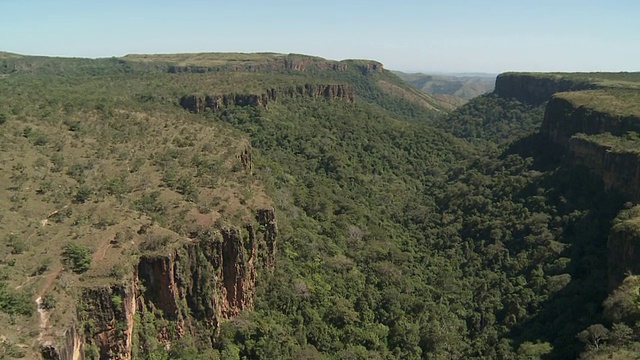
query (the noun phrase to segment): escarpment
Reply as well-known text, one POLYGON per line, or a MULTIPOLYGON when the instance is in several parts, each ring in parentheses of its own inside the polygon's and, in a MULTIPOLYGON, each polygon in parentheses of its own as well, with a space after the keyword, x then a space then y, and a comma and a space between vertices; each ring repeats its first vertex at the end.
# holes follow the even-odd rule
POLYGON ((594 84, 584 81, 569 79, 558 75, 548 74, 516 73, 502 73, 496 79, 496 81, 494 93, 504 98, 514 98, 524 103, 539 105, 549 100, 552 95, 559 92, 584 90, 597 88, 594 84))
POLYGON ((218 65, 172 64, 167 67, 167 72, 172 73, 200 73, 223 72, 235 71, 238 72, 265 72, 284 71, 303 72, 324 71, 329 70, 338 72, 342 72, 346 71, 352 67, 358 70, 365 75, 369 75, 374 73, 383 71, 383 65, 379 62, 368 60, 353 60, 335 61, 307 56, 286 55, 284 56, 277 56, 260 60, 242 59, 233 59, 218 65))
POLYGON ((578 133, 591 134, 598 134, 607 132, 616 135, 621 135, 630 131, 640 131, 640 116, 629 115, 625 116, 599 111, 583 105, 576 105, 564 96, 569 94, 557 94, 551 98, 547 106, 543 123, 540 132, 553 142, 566 146, 572 136, 578 133))
POLYGON ((309 84, 268 89, 259 94, 237 94, 207 95, 203 96, 197 95, 185 95, 179 100, 180 106, 192 112, 197 113, 206 109, 219 110, 228 106, 268 106, 268 102, 275 102, 287 98, 313 98, 311 99, 323 98, 329 100, 342 100, 350 102, 355 102, 355 93, 353 87, 349 85, 339 84, 319 85, 309 84))
MULTIPOLYGON (((543 122, 540 132, 546 139, 560 145, 569 151, 578 163, 588 167, 603 180, 605 186, 608 190, 613 189, 624 193, 636 201, 640 199, 640 154, 637 150, 636 140, 629 138, 626 134, 640 131, 640 116, 632 114, 618 114, 601 110, 596 107, 599 93, 591 93, 587 91, 588 96, 593 105, 574 101, 586 96, 579 93, 561 93, 554 95, 547 105, 543 122)), ((610 100, 604 97, 602 101, 610 100)))
POLYGON ((82 288, 77 313, 79 327, 74 326, 66 331, 71 335, 61 343, 41 348, 44 359, 76 360, 84 358, 84 354, 91 354, 92 358, 128 360, 132 358, 133 346, 145 346, 145 341, 158 341, 169 349, 172 343, 188 334, 210 333, 210 342, 214 344, 219 325, 223 320, 235 317, 242 311, 253 309, 256 279, 259 273, 273 271, 275 264, 275 251, 278 232, 274 209, 261 209, 256 212, 255 221, 241 228, 231 227, 200 229, 194 238, 172 249, 142 255, 132 270, 132 276, 122 284, 88 287, 82 288), (152 328, 144 324, 154 323, 152 328))
POLYGON ((569 150, 577 162, 590 168, 595 174, 601 178, 607 191, 614 189, 623 193, 636 201, 640 200, 640 153, 632 151, 628 151, 617 149, 607 144, 585 136, 574 136, 569 141, 569 150))
POLYGON ((625 194, 635 201, 640 200, 640 154, 637 150, 636 139, 627 135, 640 131, 640 115, 614 107, 622 101, 617 97, 622 93, 597 90, 595 91, 568 92, 555 94, 547 104, 540 132, 544 138, 567 149, 577 162, 589 168, 602 179, 607 190, 616 190, 625 194))
MULTIPOLYGON (((601 89, 572 92, 562 92, 553 95, 547 104, 540 134, 549 141, 559 145, 565 149, 575 163, 589 168, 594 175, 601 179, 605 190, 621 194, 629 200, 636 202, 640 201, 640 141, 637 135, 640 130, 640 116, 632 102, 637 96, 637 90, 629 89, 601 89)), ((631 216, 628 210, 623 210, 610 231, 608 242, 608 285, 610 291, 619 286, 628 274, 637 274, 640 270, 638 259, 640 255, 640 233, 638 225, 640 217, 636 208, 631 216)))

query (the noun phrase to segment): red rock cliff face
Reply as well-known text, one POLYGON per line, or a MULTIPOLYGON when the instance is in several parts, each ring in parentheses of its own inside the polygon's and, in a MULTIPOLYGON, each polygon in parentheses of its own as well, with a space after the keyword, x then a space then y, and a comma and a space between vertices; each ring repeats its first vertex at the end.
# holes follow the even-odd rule
MULTIPOLYGON (((601 178, 607 190, 613 189, 625 194, 631 199, 636 202, 640 201, 640 154, 629 152, 614 151, 609 147, 581 137, 574 137, 569 140, 569 148, 577 163, 585 165, 601 178)), ((612 227, 609 237, 607 250, 608 254, 608 280, 609 290, 613 290, 619 286, 628 274, 640 274, 640 214, 639 210, 630 219, 618 223, 612 227)))
POLYGON ((215 111, 231 105, 240 106, 266 106, 271 101, 275 102, 287 98, 313 98, 311 99, 324 98, 330 100, 342 100, 350 102, 355 102, 355 94, 353 88, 348 85, 338 84, 320 85, 307 84, 301 85, 267 89, 262 94, 235 94, 213 95, 200 96, 198 95, 185 95, 179 101, 181 107, 195 113, 198 113, 208 108, 215 111))
POLYGON ((258 210, 256 218, 258 225, 248 224, 245 229, 233 228, 226 228, 219 230, 210 230, 200 234, 197 240, 186 244, 181 248, 166 256, 146 256, 141 258, 138 268, 140 282, 146 290, 143 295, 145 304, 149 307, 163 310, 164 316, 188 328, 195 321, 215 328, 221 320, 237 316, 241 311, 253 309, 256 273, 260 267, 272 271, 274 266, 277 229, 273 209, 258 210), (184 301, 189 309, 180 309, 179 304, 184 301))
POLYGON ((120 285, 104 287, 85 288, 82 293, 81 300, 82 305, 79 309, 78 317, 84 328, 85 350, 87 345, 98 350, 100 359, 110 359, 127 360, 131 359, 132 342, 133 318, 136 311, 135 282, 128 286, 120 285))
MULTIPOLYGON (((137 313, 143 320, 149 313, 168 321, 173 325, 166 328, 158 328, 159 340, 168 345, 188 333, 205 327, 214 337, 221 321, 236 316, 242 311, 253 309, 257 273, 264 271, 272 271, 275 265, 277 226, 273 209, 257 210, 255 223, 248 224, 243 228, 210 229, 200 233, 196 239, 172 250, 167 254, 142 255, 134 272, 133 281, 128 285, 116 285, 108 287, 89 287, 84 289, 78 316, 83 326, 79 340, 99 352, 100 359, 131 359, 132 334, 136 331, 134 317, 137 313)), ((80 359, 60 357, 61 353, 68 353, 66 348, 57 349, 47 349, 52 355, 51 359, 80 359)))
POLYGON ((75 323, 65 330, 63 342, 59 342, 57 345, 51 344, 44 345, 41 349, 42 358, 46 360, 84 360, 85 358, 83 349, 84 345, 84 337, 80 332, 76 324, 75 323))

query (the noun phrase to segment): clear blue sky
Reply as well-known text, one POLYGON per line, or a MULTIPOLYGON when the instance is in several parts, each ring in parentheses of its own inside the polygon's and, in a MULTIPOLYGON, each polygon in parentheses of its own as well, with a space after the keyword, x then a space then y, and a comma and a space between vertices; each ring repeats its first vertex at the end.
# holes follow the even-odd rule
POLYGON ((0 0, 0 50, 27 54, 91 57, 121 56, 130 53, 217 52, 275 52, 311 54, 331 59, 364 58, 381 61, 387 68, 406 71, 489 72, 495 73, 511 70, 546 71, 640 71, 640 0, 470 0, 406 1, 352 0, 293 1, 271 0, 180 1, 64 0, 0 0))

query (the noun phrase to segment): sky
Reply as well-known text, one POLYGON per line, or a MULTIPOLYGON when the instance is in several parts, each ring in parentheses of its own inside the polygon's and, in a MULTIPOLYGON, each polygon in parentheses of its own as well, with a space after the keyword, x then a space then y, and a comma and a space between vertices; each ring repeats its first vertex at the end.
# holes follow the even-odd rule
POLYGON ((350 0, 294 1, 272 0, 213 1, 119 0, 0 0, 0 50, 29 55, 88 57, 108 57, 136 53, 213 52, 272 52, 308 54, 336 60, 359 58, 380 61, 389 69, 411 72, 475 72, 498 73, 506 71, 640 71, 640 0, 466 0, 412 1, 350 0))

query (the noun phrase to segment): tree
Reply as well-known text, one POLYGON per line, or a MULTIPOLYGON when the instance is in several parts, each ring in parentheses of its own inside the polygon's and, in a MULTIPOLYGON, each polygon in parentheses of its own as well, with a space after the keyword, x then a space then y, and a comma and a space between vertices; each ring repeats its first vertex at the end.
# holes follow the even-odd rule
POLYGON ((589 346, 593 347, 595 350, 599 350, 605 340, 606 341, 609 337, 609 330, 601 324, 595 324, 588 327, 588 328, 578 333, 577 338, 589 346))
POLYGON ((612 325, 611 330, 609 334, 609 338, 616 346, 620 347, 626 345, 630 341, 633 336, 633 329, 623 323, 616 323, 612 325))
POLYGON ((68 243, 65 247, 63 254, 64 259, 66 264, 70 266, 72 270, 76 273, 83 273, 87 271, 90 267, 91 261, 91 250, 87 247, 83 245, 71 243, 68 243))
POLYGON ((603 303, 604 313, 607 319, 613 322, 624 322, 631 325, 640 320, 640 309, 637 304, 640 303, 640 277, 636 276, 629 276, 624 281, 603 303))

